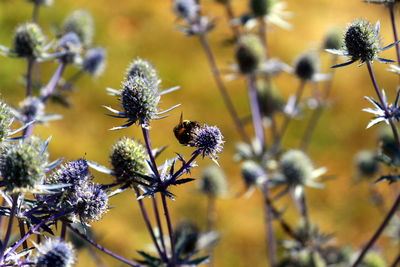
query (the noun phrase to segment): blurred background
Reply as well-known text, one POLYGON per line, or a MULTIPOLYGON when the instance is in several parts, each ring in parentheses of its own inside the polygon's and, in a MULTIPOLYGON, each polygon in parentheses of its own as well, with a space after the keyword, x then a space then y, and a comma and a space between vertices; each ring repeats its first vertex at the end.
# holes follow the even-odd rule
MULTIPOLYGON (((96 80, 86 76, 80 80, 72 97, 73 108, 67 109, 50 103, 46 112, 62 114, 64 119, 35 129, 35 133, 44 138, 53 137, 49 148, 52 158, 76 159, 82 157, 109 166, 109 155, 111 147, 121 136, 131 136, 141 139, 141 134, 137 126, 118 131, 108 131, 111 127, 120 125, 122 121, 105 116, 103 105, 118 108, 117 98, 106 95, 105 87, 119 88, 127 66, 136 57, 147 59, 158 69, 164 89, 179 84, 182 89, 162 97, 162 109, 179 103, 183 105, 172 112, 170 117, 152 123, 151 134, 153 146, 169 145, 163 157, 173 157, 175 151, 189 156, 192 150, 177 143, 172 131, 183 111, 185 118, 219 126, 225 137, 225 149, 218 162, 227 174, 230 191, 234 194, 243 188, 239 164, 233 161, 234 147, 239 138, 219 95, 205 57, 197 38, 187 36, 176 30, 176 16, 172 13, 171 1, 162 0, 142 1, 137 0, 113 1, 99 0, 95 1, 83 0, 77 1, 55 0, 53 6, 41 8, 39 22, 51 40, 67 15, 75 9, 85 9, 92 13, 96 25, 95 44, 107 48, 107 66, 104 74, 96 80)), ((348 244, 357 249, 369 238, 382 219, 382 215, 369 199, 367 183, 355 184, 353 156, 360 149, 375 149, 377 142, 377 128, 365 129, 371 117, 360 109, 371 106, 363 97, 367 95, 375 97, 366 68, 353 65, 338 69, 333 84, 332 107, 325 112, 315 133, 309 152, 317 167, 326 166, 332 179, 327 181, 325 189, 307 189, 311 218, 323 231, 335 234, 337 244, 348 244)), ((384 45, 393 42, 388 11, 382 6, 368 5, 359 0, 347 1, 314 0, 300 1, 287 1, 287 9, 293 13, 292 18, 288 20, 292 26, 291 31, 272 26, 268 30, 269 54, 291 65, 299 54, 305 51, 320 49, 325 35, 331 28, 337 26, 345 28, 347 24, 358 18, 364 18, 373 22, 380 20, 384 45)), ((217 200, 218 216, 217 227, 221 234, 221 239, 215 251, 215 266, 266 266, 262 199, 259 193, 247 198, 217 200)), ((127 258, 138 257, 134 250, 145 250, 151 241, 142 219, 132 191, 127 191, 111 200, 111 209, 99 223, 92 223, 98 242, 127 258)), ((187 218, 196 222, 204 229, 206 221, 206 198, 197 192, 195 182, 173 190, 177 197, 175 202, 169 202, 174 224, 187 218)), ((208 36, 217 58, 218 64, 222 69, 234 62, 234 48, 223 41, 231 37, 223 8, 211 0, 203 0, 204 13, 215 19, 216 27, 208 36)), ((17 106, 24 96, 25 90, 21 80, 27 65, 24 60, 0 57, 0 97, 13 106, 17 106)), ((24 0, 0 0, 0 45, 11 46, 15 27, 31 18, 32 6, 24 0)), ((239 113, 244 116, 249 114, 244 80, 238 79, 227 84, 239 113)), ((390 99, 395 93, 398 77, 384 70, 388 67, 382 64, 374 64, 380 86, 386 89, 390 99)), ((305 121, 295 121, 290 127, 284 143, 285 148, 297 147, 305 126, 305 121)), ((294 93, 298 85, 297 79, 290 74, 283 74, 274 81, 284 97, 294 93)), ((382 237, 378 243, 388 258, 392 259, 398 247, 390 246, 386 238, 382 237)), ((296 211, 291 208, 290 199, 283 199, 282 206, 288 205, 288 212, 285 216, 292 225, 296 225, 296 211)), ((375 186, 384 193, 388 207, 393 201, 392 191, 385 182, 375 186)), ((83 249, 79 256, 78 266, 97 266, 83 249)), ((233 0, 235 14, 247 13, 247 0, 233 0)), ((193 170, 193 176, 197 178, 203 168, 214 163, 206 159, 198 161, 199 167, 193 170)), ((46 63, 42 66, 45 77, 49 77, 56 67, 55 63, 46 63)), ((93 171, 96 181, 104 183, 112 182, 112 178, 93 171)), ((113 266, 121 265, 109 256, 98 253, 103 261, 113 266)), ((328 55, 322 53, 322 71, 328 71, 328 55)), ((384 57, 395 59, 395 49, 384 52, 384 57)), ((68 68, 65 78, 74 73, 73 67, 68 68)), ((304 94, 311 95, 310 87, 304 94)), ((248 134, 254 131, 249 127, 248 134)))

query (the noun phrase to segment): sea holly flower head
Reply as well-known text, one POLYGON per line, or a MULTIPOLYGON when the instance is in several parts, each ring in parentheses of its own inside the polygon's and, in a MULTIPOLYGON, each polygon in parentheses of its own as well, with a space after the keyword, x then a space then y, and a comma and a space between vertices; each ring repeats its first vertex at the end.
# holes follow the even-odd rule
POLYGON ((380 168, 378 157, 378 156, 375 152, 366 150, 362 150, 356 154, 355 160, 355 164, 357 169, 357 171, 360 177, 372 177, 377 174, 380 168))
POLYGON ((19 57, 36 58, 40 56, 44 49, 45 41, 46 39, 40 27, 35 23, 28 22, 19 26, 16 30, 14 37, 13 52, 19 57))
POLYGON ((294 74, 300 79, 306 81, 310 81, 315 80, 319 70, 319 60, 316 54, 311 52, 307 52, 302 54, 296 59, 294 66, 294 74))
POLYGON ((105 68, 106 54, 105 50, 101 48, 92 48, 87 50, 85 57, 83 60, 82 67, 83 70, 91 75, 96 77, 101 75, 103 72, 105 68))
POLYGON ((66 267, 71 267, 75 265, 76 259, 76 253, 73 247, 69 242, 65 242, 64 240, 56 238, 50 238, 36 246, 37 252, 33 260, 37 267, 47 267, 51 266, 66 267))
POLYGON ((74 160, 67 163, 62 166, 55 171, 48 177, 46 182, 52 184, 69 184, 74 185, 78 184, 81 180, 87 180, 91 178, 90 176, 88 162, 84 159, 77 159, 79 160, 74 160))
POLYGON ((157 70, 154 67, 149 61, 141 59, 142 58, 137 58, 129 64, 126 74, 126 78, 128 79, 131 77, 137 77, 135 76, 145 77, 148 81, 156 86, 158 86, 161 82, 160 78, 159 78, 157 70))
POLYGON ((207 156, 211 158, 215 163, 219 155, 223 149, 223 136, 220 131, 218 127, 205 125, 204 126, 195 128, 193 134, 193 139, 189 145, 193 147, 196 147, 198 152, 202 154, 203 158, 207 156))
POLYGON ((393 63, 393 60, 386 59, 378 57, 379 53, 395 45, 397 43, 393 43, 385 47, 381 47, 380 27, 380 23, 378 22, 374 25, 366 20, 357 20, 350 25, 345 32, 344 37, 344 50, 326 49, 327 52, 338 55, 346 56, 350 57, 350 61, 345 63, 336 65, 331 68, 335 68, 344 66, 349 65, 359 60, 361 63, 360 65, 366 62, 371 62, 375 60, 382 63, 393 63))
POLYGON ((240 38, 238 46, 236 50, 236 59, 241 73, 245 74, 253 72, 257 70, 259 66, 263 61, 265 57, 265 50, 263 46, 259 37, 253 34, 246 34, 240 38))
POLYGON ((68 33, 73 32, 79 37, 79 39, 85 47, 90 46, 93 40, 94 32, 94 24, 93 19, 91 15, 88 11, 80 9, 81 10, 76 10, 71 13, 65 20, 63 26, 63 35, 68 33))
POLYGON ((228 185, 227 184, 226 176, 222 169, 216 166, 208 166, 203 172, 199 181, 198 185, 199 191, 206 195, 210 197, 219 197, 224 196, 227 192, 228 185))
POLYGON ((342 48, 343 44, 342 34, 342 30, 339 28, 334 28, 330 30, 325 37, 323 44, 323 48, 326 49, 333 49, 338 50, 342 48))
POLYGON ((9 135, 11 130, 11 125, 13 121, 13 115, 9 107, 4 103, 0 101, 0 143, 4 141, 9 135))

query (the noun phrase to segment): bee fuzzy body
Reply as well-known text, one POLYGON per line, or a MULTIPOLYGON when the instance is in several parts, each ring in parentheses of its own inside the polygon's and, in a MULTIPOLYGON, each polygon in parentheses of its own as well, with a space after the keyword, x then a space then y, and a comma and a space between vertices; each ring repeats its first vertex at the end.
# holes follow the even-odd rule
POLYGON ((183 120, 185 121, 181 121, 178 125, 174 127, 174 133, 176 138, 179 142, 181 144, 186 145, 190 145, 190 144, 193 139, 195 130, 200 127, 200 124, 195 121, 183 120))

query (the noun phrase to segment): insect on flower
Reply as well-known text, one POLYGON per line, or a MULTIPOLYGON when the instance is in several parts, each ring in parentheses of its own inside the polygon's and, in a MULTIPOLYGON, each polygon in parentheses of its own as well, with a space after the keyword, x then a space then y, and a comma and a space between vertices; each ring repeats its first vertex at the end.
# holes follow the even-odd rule
POLYGON ((181 114, 180 120, 179 124, 174 127, 173 131, 177 140, 178 140, 180 144, 186 145, 190 144, 194 137, 193 132, 194 134, 194 130, 200 127, 200 124, 195 121, 185 120, 183 120, 183 114, 181 114))

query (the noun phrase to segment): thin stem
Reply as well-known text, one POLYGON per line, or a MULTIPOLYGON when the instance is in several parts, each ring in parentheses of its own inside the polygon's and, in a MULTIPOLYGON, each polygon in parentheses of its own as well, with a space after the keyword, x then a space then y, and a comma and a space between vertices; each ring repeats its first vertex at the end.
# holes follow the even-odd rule
POLYGON ((149 132, 146 128, 142 126, 142 131, 146 146, 147 151, 149 156, 150 161, 152 165, 152 169, 157 178, 160 183, 162 183, 162 181, 160 175, 158 171, 156 162, 155 161, 154 154, 153 156, 151 141, 149 136, 149 132))
POLYGON ((94 241, 75 227, 69 224, 68 223, 68 227, 74 232, 89 243, 101 251, 113 257, 118 260, 127 264, 130 266, 139 267, 143 267, 143 265, 138 264, 123 257, 107 249, 94 241))
POLYGON ((6 249, 11 235, 13 224, 14 218, 16 214, 18 202, 18 196, 19 195, 16 194, 12 195, 12 200, 13 200, 9 219, 7 228, 4 240, 2 244, 2 246, 0 254, 0 258, 2 258, 6 249))
POLYGON ((66 67, 67 64, 65 62, 61 62, 57 68, 55 72, 52 77, 48 83, 43 89, 41 92, 42 100, 42 101, 44 104, 47 100, 52 94, 64 71, 66 67))
POLYGON ((363 249, 357 259, 353 264, 352 267, 356 267, 357 266, 363 261, 364 257, 371 247, 373 246, 388 224, 393 216, 395 215, 397 210, 400 206, 400 194, 399 194, 396 200, 384 219, 374 234, 363 249))
POLYGON ((211 71, 217 86, 222 96, 224 103, 227 108, 230 115, 235 124, 237 130, 244 142, 250 143, 250 139, 247 134, 235 108, 223 81, 221 75, 220 71, 217 66, 216 61, 209 44, 207 38, 205 34, 201 34, 199 37, 200 42, 205 52, 210 65, 211 71))
MULTIPOLYGON (((161 258, 162 258, 164 262, 168 262, 168 260, 165 253, 160 249, 158 242, 153 230, 152 226, 142 199, 138 199, 139 206, 146 226, 149 232, 155 247, 160 257, 161 258)), ((137 197, 141 196, 139 190, 136 186, 134 189, 137 197)))
POLYGON ((255 135, 257 139, 260 143, 263 151, 267 148, 266 147, 262 117, 258 100, 257 93, 256 76, 252 73, 251 73, 247 75, 248 90, 249 98, 249 99, 252 116, 253 122, 253 126, 255 131, 255 135))
POLYGON ((258 18, 259 28, 259 37, 265 50, 266 55, 264 56, 267 56, 267 41, 266 28, 266 24, 262 16, 258 18))
MULTIPOLYGON (((398 36, 396 23, 394 11, 394 4, 391 4, 388 6, 389 10, 390 16, 393 32, 395 42, 398 42, 399 39, 398 36)), ((396 46, 397 63, 400 67, 400 47, 399 43, 396 43, 395 48, 396 46)))
POLYGON ((270 266, 272 267, 276 266, 277 261, 276 254, 277 256, 276 239, 273 227, 273 220, 274 216, 271 205, 272 203, 268 201, 265 201, 265 199, 269 199, 270 194, 269 190, 268 185, 266 182, 263 186, 264 204, 265 221, 266 231, 265 231, 268 250, 267 252, 269 256, 268 259, 269 257, 270 266))
POLYGON ((397 257, 394 261, 390 266, 391 267, 398 267, 400 264, 400 252, 397 257))
POLYGON ((33 68, 35 63, 35 59, 33 57, 29 57, 27 60, 28 62, 27 66, 26 81, 26 96, 28 97, 32 95, 32 78, 33 68))
POLYGON ((211 231, 215 229, 217 215, 216 208, 216 197, 214 196, 208 196, 207 199, 207 222, 206 227, 207 231, 211 231))
POLYGON ((155 194, 152 198, 152 200, 153 208, 156 219, 157 225, 159 232, 160 239, 162 248, 162 251, 164 251, 164 254, 167 250, 166 249, 164 238, 163 228, 161 223, 159 210, 157 200, 157 198, 155 194))
POLYGON ((300 207, 301 215, 304 221, 305 225, 305 229, 307 234, 310 234, 310 222, 308 210, 307 206, 305 193, 305 189, 303 187, 303 191, 302 193, 299 201, 300 207))
POLYGON ((32 15, 32 22, 36 23, 38 20, 39 14, 40 4, 34 3, 32 15))
MULTIPOLYGON (((20 236, 21 238, 26 234, 25 230, 24 221, 22 219, 18 219, 19 228, 20 232, 20 236)), ((24 241, 23 245, 23 249, 27 249, 28 247, 28 245, 26 241, 24 241)))
POLYGON ((67 223, 66 222, 62 222, 61 231, 60 238, 63 240, 67 239, 66 238, 67 227, 67 223))
POLYGON ((192 163, 201 153, 198 149, 197 151, 195 151, 190 159, 177 171, 174 174, 171 178, 171 179, 168 180, 166 185, 164 186, 167 186, 171 184, 176 181, 176 180, 192 163))
POLYGON ((228 22, 233 33, 235 41, 236 40, 238 40, 240 36, 240 31, 237 25, 232 24, 233 19, 234 21, 235 16, 233 10, 232 5, 230 1, 226 1, 225 5, 224 3, 226 13, 228 18, 228 22))
POLYGON ((175 267, 176 265, 175 243, 174 240, 174 234, 168 208, 166 197, 163 193, 162 196, 162 201, 164 212, 165 217, 166 219, 168 230, 170 240, 171 252, 171 267, 175 267))

